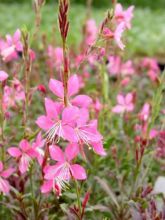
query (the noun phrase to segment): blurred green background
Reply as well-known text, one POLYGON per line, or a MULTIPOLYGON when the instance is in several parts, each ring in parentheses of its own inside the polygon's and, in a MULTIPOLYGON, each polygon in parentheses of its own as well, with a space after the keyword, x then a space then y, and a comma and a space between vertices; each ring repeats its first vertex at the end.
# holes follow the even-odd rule
MULTIPOLYGON (((127 45, 126 49, 126 53, 128 57, 135 56, 154 56, 161 60, 165 61, 165 0, 119 0, 118 2, 124 4, 124 7, 128 7, 130 5, 136 5, 135 10, 132 28, 128 33, 126 37, 127 45)), ((34 12, 32 9, 32 0, 0 0, 0 36, 3 36, 7 33, 13 33, 17 28, 21 28, 25 25, 31 30, 34 25, 34 12)), ((81 35, 82 31, 81 26, 84 22, 86 14, 86 0, 71 0, 70 17, 70 27, 71 31, 69 35, 69 43, 74 46, 81 41, 81 35)), ((46 34, 48 38, 56 38, 58 42, 58 30, 54 36, 52 32, 52 27, 55 26, 57 27, 58 0, 48 0, 42 11, 42 19, 41 32, 46 34)), ((93 0, 92 17, 96 19, 98 25, 104 19, 105 13, 110 7, 111 0, 93 0)))
MULTIPOLYGON (((149 7, 154 9, 156 8, 165 7, 165 0, 120 0, 121 3, 127 5, 134 4, 135 6, 142 7, 149 7)), ((93 0, 93 5, 97 7, 105 7, 109 5, 111 1, 112 0, 93 0)), ((0 0, 0 3, 24 3, 28 1, 29 0, 0 0)), ((71 0, 71 2, 78 4, 86 4, 86 0, 71 0)), ((57 0, 46 0, 47 3, 52 3, 56 1, 57 3, 57 0)))

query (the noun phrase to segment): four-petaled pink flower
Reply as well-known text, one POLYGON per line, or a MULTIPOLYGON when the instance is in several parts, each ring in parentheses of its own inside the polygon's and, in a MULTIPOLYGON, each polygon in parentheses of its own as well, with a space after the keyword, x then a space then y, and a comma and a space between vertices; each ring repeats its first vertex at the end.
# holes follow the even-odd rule
POLYGON ((12 147, 8 149, 8 153, 13 157, 18 159, 19 166, 19 170, 22 174, 26 172, 28 170, 30 163, 32 160, 33 157, 34 159, 37 155, 35 149, 33 149, 33 148, 27 140, 23 139, 19 144, 19 148, 15 147, 12 147))
POLYGON ((0 71, 0 82, 1 82, 5 81, 8 77, 8 74, 6 72, 2 71, 0 71))
POLYGON ((121 4, 119 2, 116 6, 114 16, 115 14, 115 21, 116 19, 117 23, 121 23, 122 21, 125 25, 125 26, 127 29, 131 29, 131 21, 133 17, 133 14, 134 6, 130 6, 127 10, 124 11, 121 4))
MULTIPOLYGON (((62 82, 54 79, 50 79, 49 85, 49 89, 58 97, 63 104, 64 94, 64 87, 62 82)), ((88 108, 88 107, 92 102, 92 100, 89 96, 85 95, 77 95, 76 97, 70 100, 70 105, 72 105, 80 107, 88 108)), ((69 78, 68 83, 68 98, 72 98, 70 97, 78 93, 80 87, 79 83, 79 79, 78 79, 77 75, 73 75, 69 78)))
POLYGON ((47 139, 51 142, 53 142, 57 135, 60 139, 60 137, 69 141, 72 141, 73 131, 74 133, 73 129, 75 122, 78 116, 78 108, 73 106, 68 107, 63 110, 63 108, 60 103, 54 102, 51 99, 45 98, 45 103, 46 115, 43 115, 41 116, 37 119, 36 124, 45 131, 47 131, 47 139))
POLYGON ((112 108, 112 112, 119 114, 121 113, 128 112, 132 112, 134 109, 134 102, 133 104, 134 97, 132 93, 129 93, 125 96, 121 94, 120 93, 117 97, 117 100, 118 104, 114 107, 112 108))
POLYGON ((87 109, 79 109, 79 117, 76 122, 76 125, 74 129, 74 134, 72 138, 72 141, 80 144, 80 145, 84 144, 90 147, 91 146, 92 146, 95 152, 100 155, 105 156, 106 154, 106 153, 103 147, 102 140, 103 139, 102 135, 98 132, 97 127, 97 120, 95 120, 89 121, 89 114, 87 109))
POLYGON ((18 52, 21 52, 23 50, 23 46, 20 40, 21 38, 21 33, 19 29, 17 29, 13 36, 13 38, 11 35, 7 35, 6 38, 6 44, 5 44, 3 49, 1 49, 1 53, 2 59, 6 62, 10 61, 17 58, 18 56, 18 52))
POLYGON ((3 163, 0 161, 0 192, 5 193, 3 194, 8 194, 10 190, 10 186, 8 181, 7 178, 10 177, 11 173, 12 175, 15 169, 13 168, 9 168, 5 170, 4 169, 3 163))
POLYGON ((79 151, 77 144, 70 143, 65 149, 65 150, 64 154, 63 152, 58 146, 54 145, 50 146, 49 150, 51 158, 57 162, 56 164, 51 166, 47 166, 45 169, 45 175, 44 177, 45 181, 41 188, 42 193, 47 193, 51 191, 51 190, 56 191, 57 194, 60 195, 62 189, 65 189, 69 183, 69 181, 72 177, 77 180, 85 180, 87 177, 86 173, 84 168, 78 164, 72 164, 72 160, 78 155, 79 151))
POLYGON ((106 27, 103 29, 103 37, 106 39, 114 39, 119 48, 123 50, 125 47, 125 46, 121 40, 122 35, 125 29, 125 25, 124 22, 122 22, 117 26, 115 31, 113 31, 106 27))

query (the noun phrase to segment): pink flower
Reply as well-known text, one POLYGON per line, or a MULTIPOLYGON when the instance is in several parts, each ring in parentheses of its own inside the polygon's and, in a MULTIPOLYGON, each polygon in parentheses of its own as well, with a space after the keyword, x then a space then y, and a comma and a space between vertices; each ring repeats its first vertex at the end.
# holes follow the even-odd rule
POLYGON ((1 82, 5 81, 8 77, 8 74, 6 72, 2 71, 0 71, 0 82, 1 82))
POLYGON ((87 110, 88 109, 80 109, 79 112, 79 116, 81 116, 77 119, 75 128, 74 129, 74 134, 72 138, 72 141, 81 144, 79 145, 84 144, 88 146, 92 146, 95 152, 100 155, 105 156, 106 154, 106 153, 103 147, 102 140, 102 135, 98 132, 97 127, 97 120, 95 120, 88 122, 89 118, 89 114, 87 110))
POLYGON ((15 78, 14 79, 11 84, 11 86, 6 86, 4 87, 4 91, 3 102, 6 107, 6 108, 13 107, 17 104, 16 103, 21 101, 25 99, 25 95, 23 86, 19 80, 15 78))
POLYGON ((108 67, 107 65, 109 73, 109 74, 113 76, 116 75, 122 75, 123 77, 133 75, 135 72, 132 61, 130 60, 129 60, 124 63, 122 63, 121 57, 117 56, 109 56, 108 60, 109 62, 108 67))
POLYGON ((139 114, 139 118, 140 120, 145 122, 146 121, 148 120, 150 112, 150 104, 149 103, 145 103, 141 110, 139 114))
POLYGON ((42 165, 44 155, 44 151, 43 149, 45 142, 44 138, 43 140, 42 137, 41 132, 39 132, 37 136, 35 141, 32 143, 32 147, 35 151, 36 153, 36 157, 37 159, 39 164, 42 165))
POLYGON ((69 141, 72 141, 73 131, 73 127, 78 116, 78 108, 73 106, 65 108, 64 110, 60 103, 54 102, 50 99, 46 98, 45 101, 45 103, 46 115, 41 116, 37 119, 36 124, 45 131, 47 131, 47 137, 50 142, 53 142, 56 136, 60 137, 69 141))
POLYGON ((118 56, 109 56, 108 59, 109 62, 107 67, 108 67, 109 74, 113 76, 117 76, 116 75, 120 74, 121 64, 121 58, 118 56))
POLYGON ((47 50, 48 60, 47 62, 50 68, 56 68, 58 72, 58 69, 59 71, 63 62, 63 52, 62 48, 59 47, 55 48, 53 46, 49 45, 47 50))
POLYGON ((15 147, 12 147, 8 149, 8 153, 13 157, 18 159, 19 161, 19 169, 22 174, 26 172, 27 171, 31 161, 32 161, 32 158, 35 158, 37 156, 36 153, 35 149, 33 148, 27 140, 23 139, 19 144, 19 148, 15 147))
POLYGON ((19 29, 17 29, 13 36, 13 38, 11 35, 7 35, 6 38, 6 43, 5 48, 1 49, 1 53, 2 59, 6 62, 10 61, 17 58, 18 56, 17 52, 21 52, 23 49, 23 47, 21 41, 20 42, 21 37, 21 33, 19 29))
MULTIPOLYGON (((50 79, 49 85, 49 89, 58 97, 59 97, 61 102, 63 103, 64 94, 64 90, 63 83, 60 81, 54 79, 50 79)), ((80 87, 79 80, 77 76, 78 75, 73 75, 69 78, 68 83, 68 98, 70 98, 74 95, 78 93, 80 87)), ((79 95, 74 98, 70 100, 70 104, 74 105, 75 106, 88 108, 88 106, 92 103, 92 99, 89 96, 85 95, 79 95)))
POLYGON ((144 67, 147 71, 147 73, 149 77, 152 81, 156 81, 158 78, 159 73, 159 69, 156 59, 152 58, 149 58, 147 57, 143 59, 142 62, 142 67, 144 67))
POLYGON ((58 146, 54 145, 50 146, 49 150, 51 158, 57 162, 55 165, 46 167, 45 170, 45 175, 44 177, 45 181, 41 188, 42 193, 47 193, 51 191, 51 190, 55 191, 60 195, 62 189, 65 189, 69 183, 69 181, 72 177, 77 180, 84 180, 87 178, 86 173, 84 168, 78 164, 72 164, 71 161, 75 158, 76 158, 79 152, 79 150, 77 144, 69 144, 65 149, 65 150, 64 154, 63 152, 58 146))
POLYGON ((123 50, 125 47, 126 46, 122 43, 121 38, 123 33, 125 29, 125 25, 124 22, 121 22, 116 28, 116 30, 114 32, 110 30, 111 29, 105 27, 103 30, 103 37, 106 39, 114 39, 119 48, 123 50))
POLYGON ((115 18, 118 23, 124 22, 123 23, 126 25, 124 26, 128 29, 131 29, 131 21, 133 17, 133 14, 134 6, 130 6, 127 10, 124 11, 121 4, 119 2, 116 6, 115 11, 115 18))
POLYGON ((13 168, 9 168, 5 170, 4 169, 3 164, 0 160, 0 192, 5 193, 3 194, 8 194, 10 190, 10 186, 8 180, 7 182, 7 178, 14 172, 14 169, 13 168))
POLYGON ((114 107, 112 108, 112 112, 119 114, 121 113, 128 112, 132 112, 134 110, 134 106, 133 99, 134 98, 132 93, 129 93, 125 96, 124 96, 121 94, 120 93, 117 97, 117 100, 118 104, 114 107))
POLYGON ((90 18, 87 22, 86 27, 86 44, 88 45, 92 45, 95 41, 97 37, 97 32, 98 32, 95 20, 91 19, 90 18))

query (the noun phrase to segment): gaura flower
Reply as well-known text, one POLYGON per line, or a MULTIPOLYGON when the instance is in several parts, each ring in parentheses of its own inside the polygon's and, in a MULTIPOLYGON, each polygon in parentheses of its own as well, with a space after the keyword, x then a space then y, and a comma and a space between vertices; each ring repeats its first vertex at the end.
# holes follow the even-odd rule
POLYGON ((11 168, 9 168, 5 170, 4 169, 3 163, 0 161, 0 192, 5 193, 3 194, 8 194, 10 190, 10 185, 7 179, 9 177, 12 175, 15 169, 11 168))
POLYGON ((87 145, 89 147, 93 147, 94 151, 98 154, 104 156, 106 155, 106 153, 103 147, 102 140, 103 139, 102 135, 98 132, 97 127, 97 120, 95 120, 89 121, 89 114, 87 109, 79 109, 79 113, 80 117, 76 120, 76 125, 74 129, 74 133, 72 139, 72 141, 81 144, 79 145, 83 144, 87 145))
POLYGON ((132 112, 134 109, 134 105, 133 100, 134 98, 132 93, 129 93, 125 96, 121 94, 120 93, 117 97, 117 100, 118 104, 116 106, 112 108, 112 112, 119 114, 121 113, 128 112, 132 112))
POLYGON ((125 25, 125 26, 127 29, 131 29, 131 21, 133 17, 133 14, 134 6, 130 6, 127 10, 124 11, 121 4, 119 2, 116 6, 114 14, 116 21, 119 23, 123 22, 125 25))
POLYGON ((108 39, 114 39, 119 48, 123 50, 125 47, 125 46, 121 40, 122 35, 125 29, 125 25, 124 22, 122 22, 116 27, 115 31, 113 31, 106 27, 103 29, 103 38, 108 39))
MULTIPOLYGON (((69 78, 68 83, 68 97, 70 100, 70 105, 81 107, 85 107, 88 108, 88 106, 92 103, 92 99, 89 96, 85 95, 79 95, 74 98, 70 99, 73 96, 78 93, 80 87, 79 83, 79 79, 78 79, 77 75, 73 75, 69 78)), ((54 79, 50 79, 49 85, 49 89, 58 97, 63 104, 64 94, 64 87, 62 82, 54 79)))
POLYGON ((78 164, 73 164, 72 161, 78 155, 79 151, 79 149, 77 145, 72 143, 67 146, 64 153, 63 152, 58 146, 54 145, 50 146, 49 150, 51 158, 57 162, 55 165, 46 167, 45 170, 45 175, 44 177, 45 181, 41 188, 42 193, 47 193, 51 191, 51 190, 56 191, 59 196, 61 194, 61 190, 66 188, 68 186, 69 182, 70 179, 73 178, 77 180, 84 180, 88 177, 87 176, 84 168, 78 164))
POLYGON ((51 99, 45 98, 45 103, 46 115, 43 115, 38 118, 36 122, 37 125, 45 131, 47 132, 47 137, 48 141, 53 142, 56 136, 58 136, 58 138, 62 138, 68 140, 68 141, 72 141, 73 132, 73 128, 76 120, 78 116, 78 108, 73 106, 68 107, 63 109, 63 108, 60 103, 54 102, 51 99))
POLYGON ((18 159, 19 166, 19 170, 22 174, 26 172, 28 170, 30 163, 32 160, 33 157, 34 159, 37 155, 35 150, 30 144, 27 140, 23 139, 19 144, 19 148, 17 147, 12 147, 8 149, 8 153, 13 157, 17 159, 18 159))
POLYGON ((6 43, 3 49, 1 49, 1 53, 2 59, 6 62, 10 61, 14 59, 17 59, 18 57, 18 52, 22 52, 23 48, 23 46, 20 40, 21 38, 21 33, 19 29, 17 29, 13 36, 13 38, 11 35, 7 35, 6 38, 6 43))

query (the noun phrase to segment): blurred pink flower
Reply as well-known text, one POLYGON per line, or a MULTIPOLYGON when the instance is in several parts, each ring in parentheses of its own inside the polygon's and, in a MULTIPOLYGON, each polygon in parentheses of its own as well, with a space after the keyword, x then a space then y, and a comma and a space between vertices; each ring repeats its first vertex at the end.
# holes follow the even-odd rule
POLYGON ((117 56, 109 56, 108 59, 109 62, 107 67, 108 67, 109 74, 113 76, 118 75, 120 75, 124 77, 126 76, 130 76, 134 74, 135 72, 133 64, 131 60, 129 60, 124 63, 122 62, 121 57, 117 56))
POLYGON ((96 23, 94 19, 89 19, 86 24, 86 44, 88 45, 92 45, 95 41, 97 37, 98 30, 97 29, 96 23))
POLYGON ((134 6, 130 6, 127 10, 124 11, 122 6, 119 2, 116 6, 115 11, 115 18, 118 23, 124 22, 122 23, 124 23, 126 28, 129 29, 131 29, 131 21, 133 17, 133 14, 134 6))
POLYGON ((117 97, 117 100, 118 104, 114 107, 112 108, 112 112, 119 114, 121 113, 128 112, 132 112, 134 109, 134 105, 133 100, 134 98, 133 93, 129 93, 125 96, 121 94, 120 93, 117 97))
POLYGON ((114 39, 119 48, 123 50, 125 47, 125 46, 121 40, 122 35, 125 29, 125 25, 124 22, 121 22, 116 28, 116 30, 114 32, 110 30, 111 29, 105 27, 103 30, 103 37, 106 39, 114 39))
POLYGON ((69 182, 69 181, 72 177, 77 180, 85 180, 87 177, 86 173, 84 168, 78 164, 72 164, 71 161, 75 158, 76 158, 79 152, 79 148, 78 148, 77 144, 68 144, 68 145, 65 149, 65 150, 64 154, 63 152, 58 146, 54 145, 50 146, 49 149, 51 158, 57 162, 55 165, 51 166, 47 166, 45 169, 45 175, 44 177, 45 181, 41 188, 42 193, 47 193, 51 191, 51 190, 56 191, 59 196, 61 194, 61 190, 66 188, 68 186, 69 182))
POLYGON ((21 41, 21 32, 18 28, 12 37, 11 35, 7 35, 6 37, 6 41, 4 45, 3 44, 3 48, 1 48, 1 53, 2 59, 6 62, 10 61, 14 59, 18 58, 18 56, 17 52, 22 52, 23 48, 21 41))
POLYGON ((145 68, 149 77, 152 81, 156 81, 159 75, 159 71, 160 73, 159 69, 158 64, 156 60, 157 59, 145 57, 142 61, 142 67, 145 68))
POLYGON ((8 180, 7 182, 7 178, 11 176, 15 170, 16 169, 10 168, 9 168, 5 170, 4 169, 3 163, 0 161, 0 192, 5 193, 3 194, 8 194, 10 190, 10 186, 8 180))
POLYGON ((58 47, 54 48, 53 46, 49 45, 47 50, 48 62, 47 60, 48 65, 52 68, 56 68, 58 72, 59 69, 60 71, 61 66, 63 63, 63 52, 62 48, 58 47))
POLYGON ((33 157, 34 159, 37 155, 35 150, 30 144, 27 140, 23 139, 19 144, 19 148, 17 147, 12 147, 8 149, 8 153, 13 157, 18 159, 19 161, 19 169, 22 174, 26 172, 28 170, 30 163, 32 160, 33 157))
POLYGON ((7 108, 13 107, 17 104, 16 103, 21 101, 25 99, 25 94, 23 86, 19 80, 15 78, 14 78, 11 83, 11 86, 5 86, 4 88, 3 103, 6 109, 7 108))
POLYGON ((2 71, 0 71, 0 82, 4 81, 8 78, 8 74, 6 72, 2 71))
POLYGON ((142 108, 139 114, 139 119, 142 121, 147 121, 149 117, 150 111, 151 106, 150 105, 149 103, 145 103, 142 108))

